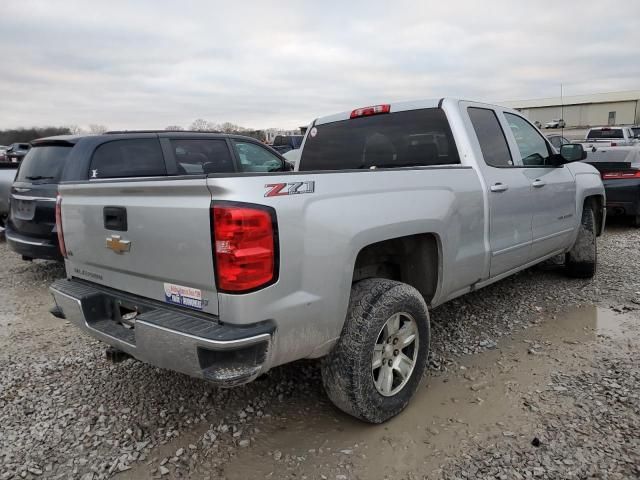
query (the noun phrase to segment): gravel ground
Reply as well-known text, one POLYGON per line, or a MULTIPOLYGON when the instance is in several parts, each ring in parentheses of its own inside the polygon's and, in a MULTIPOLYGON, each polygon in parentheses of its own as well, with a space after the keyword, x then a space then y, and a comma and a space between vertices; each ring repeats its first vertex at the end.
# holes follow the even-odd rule
POLYGON ((500 441, 467 453, 464 458, 447 468, 443 478, 451 480, 461 480, 466 478, 515 479, 535 478, 554 479, 583 479, 587 478, 620 479, 640 478, 640 371, 638 367, 638 351, 636 347, 624 354, 614 354, 614 358, 599 358, 593 366, 595 370, 570 375, 557 373, 547 391, 538 393, 526 399, 525 403, 530 407, 544 409, 539 418, 537 427, 538 435, 523 442, 508 435, 500 441))
MULTIPOLYGON (((296 411, 303 418, 328 410, 338 422, 345 418, 329 407, 320 386, 317 362, 303 362, 277 369, 253 384, 228 390, 217 389, 201 381, 132 361, 112 365, 104 359, 104 345, 78 333, 70 324, 53 318, 46 312, 51 303, 45 287, 64 273, 58 265, 46 262, 23 263, 0 242, 0 478, 108 478, 117 474, 124 478, 175 477, 218 478, 229 475, 229 461, 252 450, 270 428, 286 429, 296 411)), ((484 447, 460 448, 458 455, 441 466, 443 478, 586 478, 594 468, 605 478, 631 478, 639 472, 637 343, 630 353, 601 359, 587 371, 558 373, 552 380, 563 389, 534 393, 530 402, 548 406, 539 412, 541 447, 530 450, 508 438, 484 447)), ((532 269, 445 305, 432 312, 433 347, 429 374, 436 377, 458 368, 462 358, 500 346, 503 337, 526 330, 572 305, 593 304, 635 314, 640 305, 640 248, 640 230, 614 224, 599 241, 599 271, 595 281, 566 279, 559 267, 549 266, 532 269)), ((340 464, 307 472, 309 478, 358 478, 357 467, 344 458, 340 464)), ((282 451, 273 448, 270 459, 286 461, 282 451)))

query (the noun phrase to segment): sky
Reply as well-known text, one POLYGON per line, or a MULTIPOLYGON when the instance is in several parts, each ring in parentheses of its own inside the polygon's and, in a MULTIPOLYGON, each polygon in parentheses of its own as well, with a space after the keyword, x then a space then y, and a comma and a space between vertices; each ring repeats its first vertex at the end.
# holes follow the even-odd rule
POLYGON ((128 1, 2 0, 0 23, 0 128, 101 124, 113 129, 149 129, 177 125, 187 127, 198 117, 214 123, 230 122, 250 128, 295 128, 320 116, 378 103, 448 96, 491 102, 558 96, 561 82, 567 95, 640 89, 640 63, 638 59, 638 26, 640 22, 640 2, 599 2, 543 0, 355 1, 198 1, 132 0, 128 1))

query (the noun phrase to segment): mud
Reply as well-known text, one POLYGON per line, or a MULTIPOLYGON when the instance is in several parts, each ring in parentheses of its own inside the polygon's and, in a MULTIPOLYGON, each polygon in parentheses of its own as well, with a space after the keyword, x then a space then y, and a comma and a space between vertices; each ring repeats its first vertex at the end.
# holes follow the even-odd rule
POLYGON ((497 349, 465 358, 454 373, 435 378, 427 378, 405 412, 382 426, 371 426, 352 419, 328 405, 308 406, 277 425, 263 426, 263 430, 250 452, 242 452, 226 466, 225 473, 228 479, 273 478, 307 475, 311 478, 320 478, 321 473, 331 479, 338 475, 359 478, 404 478, 413 472, 436 473, 449 460, 459 455, 463 446, 486 442, 497 436, 511 436, 530 441, 536 434, 532 414, 521 398, 533 390, 545 390, 553 372, 561 368, 563 372, 587 368, 596 354, 632 341, 637 342, 640 333, 637 316, 616 313, 608 309, 588 306, 570 310, 551 318, 501 343, 497 349))

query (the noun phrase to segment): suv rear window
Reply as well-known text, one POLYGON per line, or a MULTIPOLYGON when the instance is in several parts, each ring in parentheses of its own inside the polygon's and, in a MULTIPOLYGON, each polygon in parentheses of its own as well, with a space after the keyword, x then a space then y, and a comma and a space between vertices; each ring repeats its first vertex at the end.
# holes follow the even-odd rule
POLYGON ((460 163, 457 149, 445 114, 441 109, 431 108, 357 118, 314 126, 308 135, 300 162, 300 170, 326 170, 390 168, 452 164, 460 163))
POLYGON ((45 183, 59 183, 61 175, 73 145, 50 145, 48 146, 36 146, 30 149, 21 163, 18 173, 16 177, 16 181, 45 183))
POLYGON ((126 139, 112 141, 102 144, 95 151, 91 161, 89 178, 114 178, 127 177, 158 176, 167 174, 166 167, 160 144, 158 139, 126 139))
POLYGON ((620 139, 624 138, 623 131, 622 129, 600 129, 596 130, 591 130, 588 134, 587 139, 609 139, 613 138, 616 139, 620 139))

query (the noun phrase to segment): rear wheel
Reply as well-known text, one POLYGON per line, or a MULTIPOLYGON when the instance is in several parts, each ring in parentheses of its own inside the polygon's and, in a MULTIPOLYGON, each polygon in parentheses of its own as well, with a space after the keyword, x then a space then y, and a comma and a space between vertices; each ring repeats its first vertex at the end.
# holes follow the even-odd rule
POLYGON ((411 286, 399 282, 383 279, 366 279, 353 286, 346 321, 340 338, 331 353, 324 358, 322 364, 322 376, 325 389, 329 397, 336 406, 345 412, 370 423, 381 423, 400 413, 406 406, 418 387, 426 366, 430 340, 429 319, 427 307, 420 293, 411 286))
POLYGON ((640 228, 640 214, 637 214, 632 220, 632 224, 635 228, 636 227, 640 228))
POLYGON ((591 278, 596 274, 597 256, 596 231, 595 215, 591 205, 586 204, 583 209, 581 222, 577 239, 573 247, 566 255, 565 264, 569 275, 576 278, 591 278))

